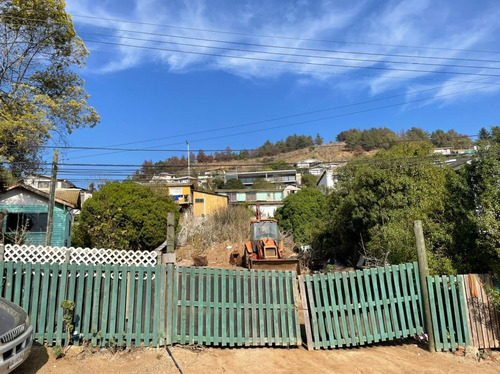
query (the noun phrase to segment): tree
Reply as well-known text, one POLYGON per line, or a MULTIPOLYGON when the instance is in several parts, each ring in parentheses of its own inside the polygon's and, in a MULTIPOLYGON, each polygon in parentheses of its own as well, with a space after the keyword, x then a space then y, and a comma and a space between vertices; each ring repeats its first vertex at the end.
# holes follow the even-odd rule
POLYGON ((404 133, 404 137, 408 140, 413 141, 428 141, 429 139, 429 133, 426 131, 420 128, 412 127, 404 133))
POLYGON ((255 189, 275 189, 276 187, 273 183, 265 179, 261 178, 256 178, 252 185, 252 188, 255 189))
POLYGON ((306 188, 294 194, 292 194, 285 198, 283 207, 277 209, 275 216, 281 229, 293 233, 295 243, 299 245, 308 245, 312 243, 314 238, 322 229, 325 224, 327 216, 326 213, 326 196, 322 194, 318 189, 306 188))
POLYGON ((40 149, 54 134, 62 138, 77 128, 94 125, 100 120, 97 112, 87 104, 88 95, 84 88, 84 81, 75 73, 75 69, 82 67, 88 52, 82 41, 76 34, 70 17, 65 11, 65 2, 61 0, 8 0, 0 3, 0 40, 2 40, 2 51, 0 58, 0 154, 2 158, 12 163, 11 171, 18 176, 22 171, 36 166, 40 149))
POLYGON ((177 220, 179 215, 177 206, 171 197, 161 190, 154 190, 148 187, 132 182, 113 182, 107 183, 88 200, 83 205, 79 221, 74 233, 73 240, 74 245, 88 247, 139 250, 153 250, 165 240, 167 227, 167 212, 175 212, 177 220))
POLYGON ((310 174, 302 174, 301 180, 301 184, 307 187, 316 188, 317 186, 317 179, 314 175, 310 174))
POLYGON ((431 143, 419 142, 417 143, 401 143, 386 151, 380 151, 372 158, 354 161, 340 169, 335 190, 331 193, 328 204, 330 218, 324 233, 316 238, 315 247, 322 248, 333 257, 346 263, 355 263, 359 255, 365 251, 370 255, 383 259, 387 253, 390 262, 395 264, 416 261, 416 255, 412 224, 413 220, 422 220, 431 271, 435 273, 453 273, 455 268, 449 256, 452 239, 450 234, 454 222, 446 219, 446 207, 451 198, 447 186, 450 179, 454 178, 455 172, 446 166, 436 167, 433 160, 424 156, 428 156, 432 148, 431 143))
POLYGON ((223 188, 226 189, 245 189, 245 187, 241 181, 242 180, 236 179, 230 179, 224 184, 223 188))
POLYGON ((317 146, 322 145, 324 140, 323 139, 319 133, 318 132, 315 139, 315 143, 317 146))

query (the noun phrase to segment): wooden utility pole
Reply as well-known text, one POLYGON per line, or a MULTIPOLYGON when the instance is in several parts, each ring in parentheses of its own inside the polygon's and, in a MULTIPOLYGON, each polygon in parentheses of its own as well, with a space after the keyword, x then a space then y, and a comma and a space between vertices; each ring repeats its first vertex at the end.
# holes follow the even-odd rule
POLYGON ((51 246, 52 239, 53 225, 53 218, 55 203, 55 193, 57 181, 57 173, 58 155, 58 151, 54 149, 53 154, 51 180, 49 194, 48 216, 47 221, 46 244, 46 246, 51 246))
POLYGON ((188 158, 187 156, 188 168, 188 174, 189 178, 191 176, 190 165, 190 146, 188 141, 186 139, 187 150, 188 158))
POLYGON ((422 293, 424 316, 424 331, 427 333, 430 353, 435 353, 435 344, 433 328, 432 324, 431 313, 427 282, 427 278, 429 275, 428 263, 422 226, 422 222, 419 220, 413 222, 417 249, 420 284, 422 293))

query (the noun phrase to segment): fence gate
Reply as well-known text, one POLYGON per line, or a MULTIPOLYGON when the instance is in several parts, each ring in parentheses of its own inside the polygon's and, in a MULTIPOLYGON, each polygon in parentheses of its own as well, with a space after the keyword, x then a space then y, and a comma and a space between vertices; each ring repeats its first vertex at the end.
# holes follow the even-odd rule
POLYGON ((296 291, 296 272, 284 271, 216 269, 192 267, 176 267, 169 265, 167 272, 167 285, 166 294, 167 306, 166 311, 167 329, 166 334, 167 344, 199 344, 223 346, 288 346, 301 344, 301 340, 296 291))
POLYGON ((308 275, 299 279, 302 299, 308 348, 312 349, 356 346, 408 337, 423 333, 421 294, 417 263, 366 269, 362 271, 308 275))

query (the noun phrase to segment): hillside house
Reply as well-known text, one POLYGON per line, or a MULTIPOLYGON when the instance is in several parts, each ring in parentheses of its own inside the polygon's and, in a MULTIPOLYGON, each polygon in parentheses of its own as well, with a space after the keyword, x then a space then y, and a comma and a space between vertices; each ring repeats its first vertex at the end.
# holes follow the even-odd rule
POLYGON ((246 205, 255 210, 257 205, 259 205, 263 217, 269 218, 274 217, 274 213, 278 208, 283 206, 284 194, 284 190, 268 189, 261 189, 257 190, 253 189, 245 189, 243 190, 217 190, 217 194, 227 196, 229 205, 246 205))
POLYGON ((168 188, 168 194, 173 197, 174 201, 179 205, 180 212, 184 214, 192 214, 196 217, 200 217, 209 215, 219 209, 227 207, 228 203, 227 197, 214 193, 198 190, 195 189, 195 185, 191 183, 188 184, 184 183, 173 183, 164 185, 168 188))
MULTIPOLYGON (((48 216, 49 194, 33 187, 21 184, 9 188, 0 194, 0 209, 3 213, 2 228, 2 236, 5 243, 21 242, 24 244, 41 245, 45 245, 46 241, 47 222, 48 216)), ((69 194, 56 190, 56 196, 53 220, 52 243, 53 246, 71 246, 71 235, 74 215, 80 209, 80 197, 79 193, 73 193, 69 194), (68 202, 66 198, 73 201, 68 202)))
POLYGON ((322 161, 315 159, 308 159, 297 162, 294 166, 298 169, 303 169, 307 170, 314 167, 320 166, 322 163, 322 161))
POLYGON ((336 171, 330 170, 325 170, 317 182, 317 184, 318 188, 323 187, 322 190, 326 191, 330 189, 334 188, 338 180, 336 171))
POLYGON ((224 181, 226 184, 228 180, 235 179, 239 179, 243 184, 247 188, 251 188, 256 179, 263 179, 268 181, 274 184, 279 188, 283 188, 290 185, 295 185, 300 184, 300 174, 297 174, 296 169, 290 170, 277 170, 267 171, 245 172, 229 172, 224 175, 224 181))

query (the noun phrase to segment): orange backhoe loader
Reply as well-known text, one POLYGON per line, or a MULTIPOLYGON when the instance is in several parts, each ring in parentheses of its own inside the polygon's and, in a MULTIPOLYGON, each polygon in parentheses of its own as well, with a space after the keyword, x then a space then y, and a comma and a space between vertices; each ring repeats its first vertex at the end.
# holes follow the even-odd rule
POLYGON ((297 258, 283 258, 283 242, 280 238, 276 219, 267 219, 261 218, 260 208, 257 205, 256 212, 256 218, 252 220, 250 225, 251 229, 250 238, 245 244, 243 263, 250 269, 286 270, 295 271, 300 275, 300 265, 297 258))

